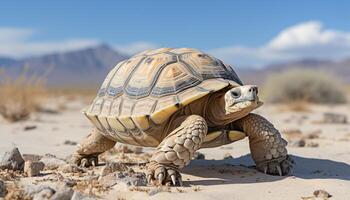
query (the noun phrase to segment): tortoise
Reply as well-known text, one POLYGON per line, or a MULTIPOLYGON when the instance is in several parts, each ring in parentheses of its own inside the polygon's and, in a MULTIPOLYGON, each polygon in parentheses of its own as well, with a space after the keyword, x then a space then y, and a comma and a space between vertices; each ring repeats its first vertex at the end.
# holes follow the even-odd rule
POLYGON ((76 164, 86 167, 97 164, 98 155, 112 148, 117 142, 146 147, 157 147, 147 166, 147 178, 149 182, 164 184, 169 183, 175 185, 182 185, 180 169, 189 164, 195 153, 198 149, 216 147, 234 142, 249 137, 251 155, 256 164, 257 170, 272 175, 286 175, 290 174, 294 164, 286 149, 287 142, 282 138, 280 132, 265 118, 251 112, 263 104, 258 98, 258 87, 254 85, 244 85, 231 66, 225 64, 220 60, 199 50, 188 48, 163 48, 154 50, 147 50, 119 63, 109 72, 92 104, 82 111, 95 127, 93 131, 80 144, 73 157, 76 164))

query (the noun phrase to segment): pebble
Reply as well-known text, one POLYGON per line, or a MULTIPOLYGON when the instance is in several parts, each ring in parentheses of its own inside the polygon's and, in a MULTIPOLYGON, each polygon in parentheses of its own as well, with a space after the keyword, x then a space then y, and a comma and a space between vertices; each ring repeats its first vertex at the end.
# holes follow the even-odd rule
POLYGON ((333 196, 331 195, 326 191, 324 190, 317 190, 313 192, 313 195, 318 198, 327 199, 333 196))
POLYGON ((39 161, 42 157, 42 156, 34 154, 23 154, 22 156, 25 161, 29 161, 27 160, 34 161, 39 161))
POLYGON ((49 187, 45 188, 44 188, 33 196, 33 200, 39 200, 50 199, 53 195, 55 192, 55 190, 49 187))
POLYGON ((21 172, 24 168, 24 162, 25 162, 17 147, 14 147, 14 148, 10 150, 5 152, 1 160, 0 165, 0 169, 19 170, 21 170, 21 172))
POLYGON ((194 159, 201 160, 201 159, 205 159, 205 155, 204 154, 199 152, 195 152, 193 160, 194 159))
POLYGON ((5 196, 7 192, 6 187, 6 186, 3 180, 0 179, 0 198, 5 196))
POLYGON ((121 172, 119 171, 124 171, 128 170, 128 168, 125 164, 121 163, 106 163, 106 164, 101 170, 101 176, 104 176, 111 173, 118 171, 121 172))
POLYGON ((60 166, 58 170, 64 173, 76 173, 85 172, 86 170, 77 166, 77 165, 70 164, 67 164, 60 166))
POLYGON ((345 114, 331 113, 324 113, 323 118, 323 122, 326 123, 331 123, 342 124, 346 124, 348 122, 347 117, 345 114))
POLYGON ((75 191, 72 196, 71 199, 72 200, 92 200, 99 199, 95 196, 89 196, 76 191, 75 191))
POLYGON ((131 173, 127 172, 116 172, 118 173, 113 173, 109 174, 106 176, 102 176, 99 178, 99 182, 104 186, 107 187, 111 187, 117 184, 118 183, 124 183, 128 186, 145 186, 147 185, 147 181, 146 176, 144 173, 136 172, 131 173))
POLYGON ((31 161, 29 160, 25 162, 24 167, 24 172, 30 177, 32 177, 40 175, 40 171, 44 169, 45 164, 43 162, 39 161, 31 161))
POLYGON ((55 156, 48 154, 46 155, 39 160, 45 164, 45 169, 49 170, 53 170, 59 168, 59 167, 64 165, 67 164, 64 160, 57 158, 55 156))
POLYGON ((74 146, 77 145, 77 142, 68 140, 65 140, 64 143, 66 145, 70 145, 74 146))
POLYGON ((233 156, 231 154, 227 153, 225 153, 223 159, 233 159, 233 156))
POLYGON ((74 191, 73 189, 63 184, 59 184, 55 189, 56 189, 56 191, 54 195, 49 199, 51 200, 70 200, 72 198, 74 191))
POLYGON ((306 143, 307 142, 303 139, 297 139, 299 140, 294 140, 289 142, 289 145, 295 147, 305 147, 306 143))

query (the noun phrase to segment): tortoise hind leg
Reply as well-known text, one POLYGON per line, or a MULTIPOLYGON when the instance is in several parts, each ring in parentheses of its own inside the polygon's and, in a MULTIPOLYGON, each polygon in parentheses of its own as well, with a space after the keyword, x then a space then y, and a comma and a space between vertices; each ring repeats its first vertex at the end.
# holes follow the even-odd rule
POLYGON ((80 166, 87 167, 98 164, 98 155, 114 147, 116 143, 116 142, 106 137, 96 129, 94 129, 91 134, 90 134, 79 144, 78 148, 74 154, 73 157, 73 162, 78 165, 80 166))
POLYGON ((195 115, 191 115, 181 119, 183 122, 165 138, 162 142, 157 148, 157 150, 153 156, 152 155, 151 161, 147 167, 147 177, 149 184, 152 180, 156 180, 160 184, 165 184, 166 182, 170 182, 174 185, 182 185, 181 176, 179 170, 189 163, 195 152, 195 151, 199 149, 207 133, 207 126, 206 121, 202 117, 195 115))

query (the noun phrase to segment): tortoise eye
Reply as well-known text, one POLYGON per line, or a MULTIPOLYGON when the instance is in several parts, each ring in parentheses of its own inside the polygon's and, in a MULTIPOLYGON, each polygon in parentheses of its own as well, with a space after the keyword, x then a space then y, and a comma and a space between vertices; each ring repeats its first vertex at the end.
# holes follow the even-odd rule
POLYGON ((238 91, 231 91, 231 95, 236 98, 240 97, 240 92, 238 91))

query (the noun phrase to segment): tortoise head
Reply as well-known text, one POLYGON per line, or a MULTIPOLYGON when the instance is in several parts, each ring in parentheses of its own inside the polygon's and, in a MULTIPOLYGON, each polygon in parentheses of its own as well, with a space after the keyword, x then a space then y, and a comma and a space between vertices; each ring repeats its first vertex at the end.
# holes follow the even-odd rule
POLYGON ((251 111, 257 108, 263 104, 259 99, 258 94, 258 87, 255 85, 243 85, 245 86, 241 86, 235 87, 229 90, 225 93, 225 106, 226 114, 237 113, 237 112, 246 111, 250 112, 251 111))

